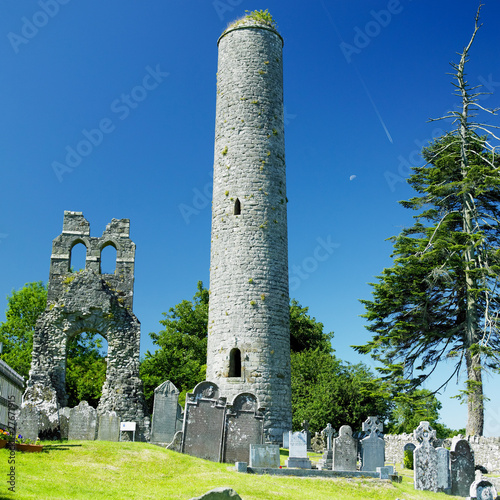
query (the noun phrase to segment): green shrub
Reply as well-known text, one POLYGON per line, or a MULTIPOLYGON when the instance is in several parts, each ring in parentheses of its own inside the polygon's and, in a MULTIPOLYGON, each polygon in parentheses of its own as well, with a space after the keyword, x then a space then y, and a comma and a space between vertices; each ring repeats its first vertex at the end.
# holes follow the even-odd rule
POLYGON ((404 463, 403 461, 404 468, 412 470, 414 469, 414 462, 413 451, 411 450, 405 450, 404 453, 404 463))

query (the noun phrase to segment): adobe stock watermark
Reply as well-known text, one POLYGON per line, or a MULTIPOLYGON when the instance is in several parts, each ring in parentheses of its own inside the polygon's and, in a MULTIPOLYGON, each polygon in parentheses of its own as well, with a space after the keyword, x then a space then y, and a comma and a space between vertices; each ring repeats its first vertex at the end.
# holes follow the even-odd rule
POLYGON ((23 16, 21 19, 22 24, 19 34, 14 32, 8 32, 7 37, 15 53, 18 54, 20 50, 19 46, 28 44, 39 32, 43 28, 50 22, 48 21, 58 15, 60 10, 60 6, 68 4, 71 0, 40 0, 37 2, 40 7, 30 18, 23 16))
POLYGON ((371 41, 381 33, 383 29, 387 27, 391 22, 394 16, 399 14, 405 9, 399 0, 389 0, 387 4, 386 8, 378 11, 372 10, 370 12, 371 19, 361 29, 358 25, 354 29, 354 36, 351 44, 344 41, 340 42, 340 48, 348 63, 350 63, 354 54, 360 54, 363 49, 370 45, 371 41))
POLYGON ((182 203, 177 206, 186 224, 189 225, 191 221, 191 217, 196 216, 211 204, 213 184, 212 173, 208 173, 211 180, 204 185, 202 189, 194 188, 192 189, 193 195, 190 205, 182 203))
POLYGON ((231 12, 235 10, 234 8, 240 5, 244 0, 213 0, 212 4, 220 20, 223 21, 225 16, 226 12, 231 12))
MULTIPOLYGON (((108 117, 103 117, 98 123, 96 127, 89 130, 84 128, 81 132, 83 138, 80 139, 74 147, 69 145, 65 149, 66 153, 64 162, 53 161, 51 165, 56 176, 60 183, 63 181, 63 175, 71 172, 82 163, 83 159, 87 157, 93 152, 95 148, 101 145, 104 140, 105 136, 111 133, 116 129, 116 125, 112 118, 108 117)), ((169 75, 169 73, 161 71, 159 63, 154 69, 150 66, 145 67, 146 73, 142 80, 142 83, 133 87, 128 94, 122 93, 120 98, 114 99, 110 105, 110 110, 121 122, 129 117, 132 111, 138 107, 140 103, 146 99, 151 91, 155 90, 169 75)))
POLYGON ((333 255, 335 249, 340 247, 340 244, 331 242, 331 235, 325 238, 319 237, 316 240, 317 244, 311 256, 309 256, 303 259, 300 265, 293 264, 289 270, 289 286, 290 292, 296 291, 299 288, 303 281, 308 279, 313 273, 317 271, 321 263, 329 259, 331 255, 333 255))
POLYGON ((412 174, 412 169, 422 165, 422 161, 421 152, 423 147, 427 147, 431 141, 444 135, 445 131, 439 128, 437 128, 432 131, 431 137, 421 141, 415 138, 414 142, 417 147, 411 151, 407 157, 400 155, 397 158, 399 162, 397 169, 397 173, 389 171, 388 170, 383 173, 391 192, 395 192, 397 183, 406 183, 406 179, 412 174))
MULTIPOLYGON (((9 451, 8 460, 8 466, 7 478, 8 490, 15 493, 16 481, 16 469, 15 465, 16 461, 16 450, 15 439, 10 441, 7 445, 9 451)), ((17 408, 14 395, 8 395, 8 416, 7 429, 11 436, 16 436, 16 432, 15 411, 17 408)))

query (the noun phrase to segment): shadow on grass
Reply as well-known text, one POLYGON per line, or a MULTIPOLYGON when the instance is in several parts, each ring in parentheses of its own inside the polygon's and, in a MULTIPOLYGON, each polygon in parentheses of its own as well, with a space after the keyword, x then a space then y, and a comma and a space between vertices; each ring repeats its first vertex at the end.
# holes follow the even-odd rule
POLYGON ((66 451, 70 449, 71 448, 78 447, 82 447, 82 445, 78 444, 64 444, 62 443, 60 444, 49 445, 45 444, 43 446, 43 453, 47 453, 50 451, 66 451))
POLYGON ((280 458, 281 456, 285 457, 289 457, 289 450, 287 449, 280 448, 280 458))

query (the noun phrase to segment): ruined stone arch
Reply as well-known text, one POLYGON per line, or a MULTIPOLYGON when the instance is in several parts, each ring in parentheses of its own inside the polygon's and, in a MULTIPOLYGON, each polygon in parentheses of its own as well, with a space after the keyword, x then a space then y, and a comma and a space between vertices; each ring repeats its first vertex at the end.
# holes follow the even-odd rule
POLYGON ((140 322, 132 312, 135 246, 129 237, 129 219, 113 220, 106 228, 101 238, 92 238, 89 234, 89 225, 80 212, 64 212, 63 233, 53 241, 48 291, 47 309, 40 316, 34 333, 31 370, 22 404, 33 403, 45 410, 45 427, 58 427, 58 409, 67 405, 67 396, 65 387, 67 346, 69 339, 84 332, 99 333, 107 340, 108 348, 106 378, 97 410, 99 414, 114 410, 122 421, 134 421, 138 423, 138 437, 145 440, 148 432, 147 413, 139 371, 140 335, 140 322), (88 241, 86 270, 75 273, 69 272, 70 251, 74 242, 79 240, 88 241), (100 251, 108 244, 115 246, 117 253, 116 274, 100 274, 100 251))

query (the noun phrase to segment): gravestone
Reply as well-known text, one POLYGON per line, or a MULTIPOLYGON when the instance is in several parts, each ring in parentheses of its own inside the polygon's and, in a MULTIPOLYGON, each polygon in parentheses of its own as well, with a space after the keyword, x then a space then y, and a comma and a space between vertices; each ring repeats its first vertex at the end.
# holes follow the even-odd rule
POLYGON ((304 420, 302 423, 302 432, 306 435, 307 443, 307 450, 309 451, 313 450, 311 448, 311 435, 309 431, 309 424, 307 420, 304 420))
POLYGON ((311 447, 314 453, 321 453, 325 451, 326 449, 324 437, 321 433, 316 432, 314 436, 312 436, 311 441, 311 447))
POLYGON ((178 414, 178 402, 179 392, 173 383, 169 381, 166 381, 154 389, 154 399, 152 420, 151 443, 170 443, 172 440, 177 430, 182 430, 177 426, 178 414))
POLYGON ((451 495, 466 496, 469 494, 470 485, 474 482, 475 476, 475 469, 474 454, 468 441, 464 439, 453 439, 450 452, 451 476, 451 495))
POLYGON ((414 432, 414 435, 419 444, 414 451, 414 488, 418 490, 422 490, 438 492, 437 481, 437 453, 432 443, 436 438, 436 431, 432 429, 427 421, 422 421, 418 427, 414 432))
POLYGON ((436 471, 437 477, 437 492, 443 492, 449 494, 451 491, 451 481, 450 458, 450 451, 443 447, 436 448, 437 458, 437 467, 436 471))
POLYGON ((322 430, 322 436, 325 436, 327 444, 326 446, 326 450, 323 455, 321 460, 319 462, 318 468, 321 470, 331 470, 333 466, 333 444, 332 439, 335 433, 335 431, 329 422, 326 428, 322 430))
POLYGON ((33 405, 27 404, 28 405, 22 406, 17 417, 16 428, 16 434, 20 434, 25 438, 34 441, 38 438, 40 427, 40 423, 41 417, 39 409, 33 405))
POLYGON ((288 449, 289 447, 289 431, 287 431, 283 433, 283 448, 288 449))
POLYGON ((333 442, 333 470, 342 471, 356 471, 357 459, 357 440, 353 438, 351 426, 343 425, 339 430, 339 437, 335 438, 333 442))
POLYGON ((98 440, 115 442, 119 442, 120 430, 120 420, 116 412, 112 411, 99 415, 98 440))
POLYGON ((250 444, 263 444, 263 408, 259 408, 259 404, 255 395, 248 393, 243 393, 236 396, 232 404, 227 406, 225 422, 225 428, 223 454, 223 462, 229 463, 242 462, 249 462, 249 448, 250 444))
POLYGON ((96 440, 97 420, 97 411, 85 401, 81 401, 78 406, 70 409, 69 425, 68 432, 68 440, 96 440))
POLYGON ((250 444, 250 459, 249 466, 252 468, 279 468, 280 464, 280 451, 278 445, 264 444, 250 444))
POLYGON ((190 455, 209 460, 219 462, 221 459, 221 455, 226 405, 226 398, 219 396, 219 389, 217 385, 211 382, 205 381, 198 384, 192 392, 187 394, 183 433, 182 452, 190 455))
POLYGON ((361 460, 362 464, 361 469, 363 471, 376 471, 376 467, 383 467, 385 462, 385 443, 382 432, 383 430, 383 424, 378 417, 369 416, 362 426, 363 431, 370 434, 361 440, 361 460))
POLYGON ((394 475, 394 467, 392 466, 386 466, 382 467, 377 467, 376 471, 380 474, 380 479, 390 479, 390 477, 394 475))
POLYGON ((406 443, 403 450, 404 452, 409 451, 410 451, 412 454, 416 447, 416 445, 412 443, 406 443))
POLYGON ((171 443, 169 443, 166 447, 166 449, 172 450, 181 453, 182 451, 182 441, 183 435, 182 431, 177 431, 171 443))
POLYGON ((290 431, 289 436, 289 457, 285 463, 286 467, 291 468, 311 469, 312 467, 311 461, 307 457, 307 436, 305 432, 294 432, 290 431))
POLYGON ((489 481, 483 479, 481 470, 475 470, 475 481, 471 484, 470 488, 469 495, 471 499, 484 500, 495 500, 497 497, 497 492, 495 486, 489 481))
POLYGON ((59 410, 59 417, 60 431, 61 439, 68 439, 69 425, 70 408, 69 407, 65 407, 60 409, 59 410))
POLYGON ((182 430, 184 415, 183 409, 182 408, 180 404, 178 404, 177 409, 176 428, 176 432, 180 430, 182 430))

